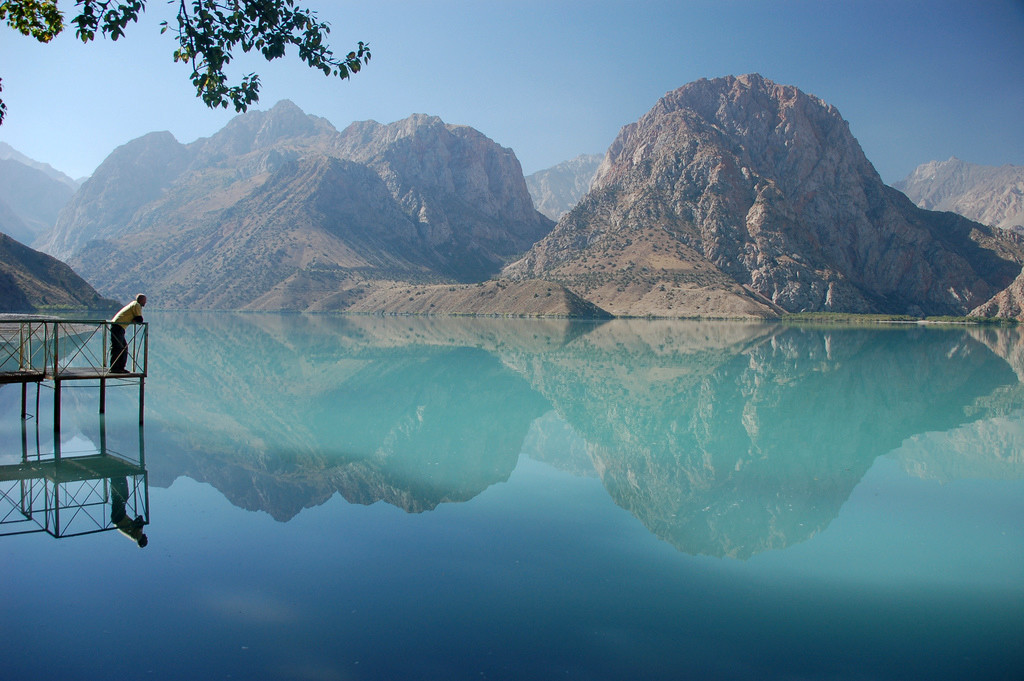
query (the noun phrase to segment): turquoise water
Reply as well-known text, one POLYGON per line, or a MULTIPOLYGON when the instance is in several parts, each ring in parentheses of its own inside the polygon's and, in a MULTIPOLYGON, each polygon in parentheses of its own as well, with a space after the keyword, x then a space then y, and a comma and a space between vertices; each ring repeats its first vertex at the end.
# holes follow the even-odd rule
MULTIPOLYGON (((138 429, 136 387, 110 387, 102 437, 95 388, 65 389, 61 449, 66 457, 99 449, 129 457, 144 453, 149 499, 148 546, 141 549, 117 531, 57 538, 46 532, 0 536, 3 677, 15 679, 228 679, 1021 679, 1024 667, 1024 334, 1016 330, 922 327, 812 328, 710 322, 497 320, 153 313, 144 431, 138 429)), ((38 414, 22 432, 19 389, 0 387, 0 465, 52 454, 52 392, 43 387, 38 414)))

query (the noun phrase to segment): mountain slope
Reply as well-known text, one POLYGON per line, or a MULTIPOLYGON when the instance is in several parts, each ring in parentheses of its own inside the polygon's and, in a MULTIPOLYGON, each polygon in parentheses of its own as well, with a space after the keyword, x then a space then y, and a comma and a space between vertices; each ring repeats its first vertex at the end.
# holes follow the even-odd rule
POLYGON ((406 214, 419 223, 422 236, 430 247, 448 253, 448 260, 438 271, 459 281, 478 281, 490 277, 514 256, 519 256, 554 225, 535 210, 518 161, 511 150, 499 146, 471 127, 446 124, 436 117, 417 114, 386 126, 371 121, 352 124, 342 132, 337 152, 344 158, 368 165, 379 174, 406 214))
POLYGON ((115 239, 128 230, 135 213, 148 203, 159 198, 172 182, 184 169, 189 159, 188 149, 176 141, 169 132, 155 132, 132 141, 114 150, 62 209, 54 227, 40 238, 37 244, 40 250, 66 261, 92 239, 115 239))
POLYGON ((117 309, 117 302, 102 297, 84 280, 65 264, 46 254, 33 250, 4 234, 0 234, 0 312, 30 312, 45 308, 57 308, 98 310, 117 309))
POLYGON ((608 151, 588 196, 522 259, 505 270, 508 277, 541 277, 559 282, 612 313, 731 316, 819 310, 924 314, 965 314, 1007 286, 1019 272, 1024 250, 1021 241, 955 215, 930 213, 913 206, 904 195, 883 184, 836 109, 814 97, 754 74, 694 82, 666 95, 637 122, 625 127, 608 151))

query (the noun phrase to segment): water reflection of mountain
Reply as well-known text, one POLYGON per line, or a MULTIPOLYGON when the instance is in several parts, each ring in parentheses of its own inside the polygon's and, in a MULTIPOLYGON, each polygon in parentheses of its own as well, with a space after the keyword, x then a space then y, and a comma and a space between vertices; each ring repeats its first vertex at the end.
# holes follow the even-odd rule
POLYGON ((466 500, 509 476, 517 461, 520 446, 533 420, 548 410, 546 403, 493 355, 476 347, 410 344, 401 333, 393 340, 374 335, 372 320, 252 315, 221 318, 190 315, 180 326, 168 319, 152 378, 169 384, 162 401, 152 406, 156 417, 173 426, 169 450, 182 452, 167 459, 167 468, 154 464, 153 480, 167 483, 179 474, 210 482, 240 507, 266 510, 276 518, 286 520, 305 507, 322 503, 337 491, 351 502, 368 503, 384 500, 410 511, 427 510, 442 502, 466 500))
POLYGON ((916 328, 811 330, 759 324, 614 321, 599 325, 557 321, 355 317, 166 315, 154 340, 152 381, 163 385, 151 402, 151 419, 162 421, 163 451, 181 452, 150 462, 151 482, 167 485, 177 474, 212 483, 237 505, 285 519, 338 493, 358 504, 384 500, 411 511, 427 510, 442 502, 467 500, 511 473, 521 450, 567 469, 581 470, 579 438, 615 502, 638 517, 650 530, 686 552, 743 557, 804 540, 827 526, 873 461, 918 433, 949 431, 992 414, 992 395, 999 395, 999 414, 1020 402, 1014 370, 987 343, 961 331, 916 328), (559 462, 566 451, 578 458, 559 462))
POLYGON ((954 428, 966 422, 978 399, 1017 380, 1007 364, 962 332, 925 329, 826 331, 776 328, 768 338, 753 339, 744 348, 706 349, 682 355, 652 353, 620 343, 604 342, 600 331, 533 362, 530 379, 587 442, 607 489, 618 504, 630 510, 653 532, 687 552, 742 557, 806 539, 827 526, 876 457, 888 452, 916 433, 954 428))

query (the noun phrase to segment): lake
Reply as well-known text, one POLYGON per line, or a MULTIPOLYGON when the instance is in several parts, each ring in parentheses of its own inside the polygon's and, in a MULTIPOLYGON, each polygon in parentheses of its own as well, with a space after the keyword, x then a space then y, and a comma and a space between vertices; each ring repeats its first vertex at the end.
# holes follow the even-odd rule
MULTIPOLYGON (((62 516, 63 528, 93 516, 101 532, 64 536, 24 517, 24 480, 1 487, 2 676, 9 679, 852 679, 1022 679, 1024 671, 1024 333, 1015 329, 908 325, 815 327, 729 322, 531 320, 178 313, 148 312, 151 339, 144 428, 139 429, 137 385, 108 387, 106 416, 98 417, 96 388, 65 387, 60 447, 65 459, 99 453, 141 461, 146 472, 111 473, 82 492, 101 499, 62 516), (147 515, 145 548, 109 525, 119 478, 134 484, 127 516, 147 515)), ((0 465, 53 457, 52 390, 42 387, 38 412, 22 426, 18 388, 0 387, 0 465)))

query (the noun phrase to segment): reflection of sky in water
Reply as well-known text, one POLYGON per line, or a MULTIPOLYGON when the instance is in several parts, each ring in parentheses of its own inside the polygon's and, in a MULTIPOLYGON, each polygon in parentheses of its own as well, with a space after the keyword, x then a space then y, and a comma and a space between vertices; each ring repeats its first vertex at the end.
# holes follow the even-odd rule
MULTIPOLYGON (((144 678, 445 679, 454 678, 1017 679, 1024 666, 1024 487, 1020 463, 1022 420, 1006 362, 968 338, 924 338, 941 362, 865 332, 832 332, 826 356, 787 332, 763 340, 763 330, 731 340, 732 327, 705 326, 717 348, 688 363, 671 354, 644 356, 621 329, 499 344, 478 334, 470 349, 451 352, 439 340, 461 332, 447 325, 426 347, 395 340, 365 349, 324 345, 295 353, 301 334, 270 316, 231 322, 253 337, 262 328, 270 339, 204 380, 173 347, 179 331, 168 321, 161 340, 181 371, 147 384, 146 455, 151 477, 150 546, 141 550, 115 532, 61 541, 42 535, 0 538, 6 620, 0 646, 10 678, 106 678, 113 668, 144 678), (269 394, 285 358, 270 349, 286 339, 307 376, 332 375, 305 395, 285 383, 269 394), (930 391, 877 382, 902 368, 929 381, 930 391), (729 548, 749 541, 743 560, 687 553, 685 546, 729 548), (173 407, 189 384, 197 390, 192 418, 182 419, 173 407), (867 453, 827 435, 832 428, 843 439, 885 437, 867 453), (317 456, 343 440, 371 454, 317 456), (664 413, 653 414, 649 397, 667 385, 664 413), (279 405, 274 414, 252 414, 253 399, 279 405), (348 400, 354 414, 332 414, 330 400, 348 400), (378 438, 348 433, 361 420, 378 438), (705 532, 695 545, 687 531, 705 532)), ((127 451, 138 446, 133 395, 124 391, 108 409, 107 439, 127 451)), ((96 442, 94 402, 67 405, 64 449, 96 442)), ((406 339, 438 330, 402 319, 406 339)), ((5 443, 20 443, 20 424, 1 423, 5 443)), ((210 324, 210 337, 231 339, 231 328, 210 324)), ((182 332, 184 350, 203 338, 182 332)), ((0 389, 0 412, 9 413, 6 392, 0 389)))

